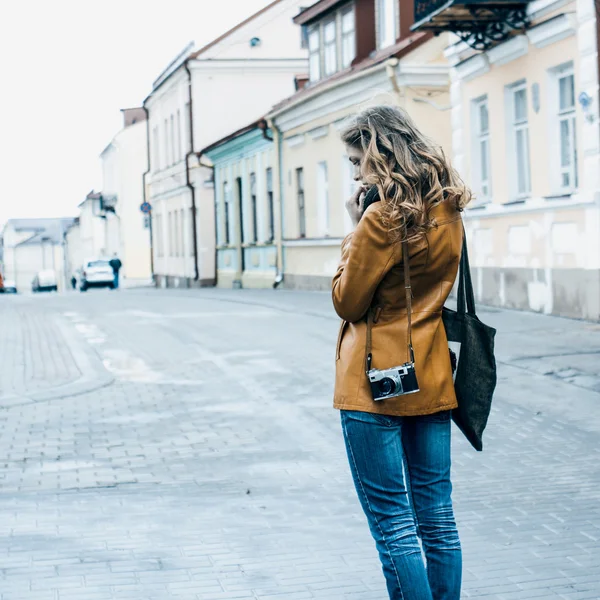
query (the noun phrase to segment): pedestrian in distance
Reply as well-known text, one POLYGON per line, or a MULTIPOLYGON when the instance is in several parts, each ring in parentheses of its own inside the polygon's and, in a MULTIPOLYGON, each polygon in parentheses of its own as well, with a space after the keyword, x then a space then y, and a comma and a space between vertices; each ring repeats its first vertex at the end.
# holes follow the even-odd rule
POLYGON ((122 261, 118 258, 117 253, 114 253, 113 257, 110 259, 109 263, 113 270, 114 279, 113 284, 113 289, 118 289, 119 285, 119 272, 122 266, 122 261))
POLYGON ((406 112, 396 107, 376 106, 357 114, 341 133, 358 187, 346 205, 355 229, 343 240, 341 261, 332 284, 333 305, 342 322, 337 342, 334 406, 340 410, 343 435, 355 487, 378 550, 390 600, 459 600, 462 575, 462 553, 451 501, 451 410, 457 406, 450 355, 441 312, 457 276, 463 237, 461 212, 472 196, 436 144, 423 135, 406 112))

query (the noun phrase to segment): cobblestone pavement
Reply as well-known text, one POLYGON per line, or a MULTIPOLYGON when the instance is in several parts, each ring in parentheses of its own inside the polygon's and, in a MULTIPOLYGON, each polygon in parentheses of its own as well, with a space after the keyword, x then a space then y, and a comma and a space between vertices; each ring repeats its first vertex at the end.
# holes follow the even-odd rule
MULTIPOLYGON (((387 597, 377 557, 350 480, 336 412, 331 407, 334 342, 338 324, 325 293, 134 290, 0 299, 3 386, 10 385, 0 409, 0 599, 5 600, 203 599, 278 600, 382 600, 387 597), (87 387, 74 387, 84 374, 87 387)), ((453 446, 454 503, 464 550, 464 599, 600 599, 600 386, 600 327, 592 324, 514 312, 486 310, 480 318, 498 328, 499 387, 483 453, 475 453, 455 428, 453 446)))

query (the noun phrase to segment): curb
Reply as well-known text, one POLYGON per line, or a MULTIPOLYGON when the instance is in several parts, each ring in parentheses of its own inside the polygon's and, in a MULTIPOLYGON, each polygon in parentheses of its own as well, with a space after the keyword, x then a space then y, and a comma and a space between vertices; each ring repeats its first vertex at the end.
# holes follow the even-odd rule
POLYGON ((57 316, 56 323, 62 334, 81 376, 73 381, 55 386, 45 390, 28 393, 22 395, 16 394, 10 394, 0 397, 0 410, 29 405, 37 403, 83 395, 111 385, 115 381, 114 377, 105 370, 99 356, 90 345, 78 338, 74 331, 61 316, 57 316))

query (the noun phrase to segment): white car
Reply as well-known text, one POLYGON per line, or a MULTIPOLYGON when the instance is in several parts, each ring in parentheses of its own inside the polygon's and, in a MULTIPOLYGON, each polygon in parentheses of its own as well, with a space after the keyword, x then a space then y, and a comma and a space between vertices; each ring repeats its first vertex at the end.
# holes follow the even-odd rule
POLYGON ((79 280, 79 291, 84 292, 91 287, 106 287, 114 289, 114 273, 108 259, 90 259, 85 261, 81 270, 79 280))
POLYGON ((58 287, 56 274, 54 270, 50 269, 38 271, 32 281, 32 292, 57 291, 58 287))
POLYGON ((2 287, 0 288, 0 292, 8 294, 11 293, 16 294, 17 292, 16 282, 14 280, 10 280, 6 279, 8 280, 4 280, 2 287))

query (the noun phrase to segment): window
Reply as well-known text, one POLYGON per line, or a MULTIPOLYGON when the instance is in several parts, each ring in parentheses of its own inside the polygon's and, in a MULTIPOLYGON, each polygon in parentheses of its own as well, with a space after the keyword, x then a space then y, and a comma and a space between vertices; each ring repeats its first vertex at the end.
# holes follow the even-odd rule
POLYGON ((325 236, 329 236, 329 208, 328 179, 327 162, 324 161, 317 164, 317 207, 318 217, 319 235, 325 236))
POLYGON ((169 252, 169 256, 173 256, 173 241, 174 237, 173 232, 173 223, 172 212, 169 211, 168 216, 168 222, 169 252))
POLYGON ((337 71, 337 47, 336 24, 335 16, 333 19, 325 23, 323 27, 324 41, 324 58, 325 74, 326 76, 331 75, 337 71))
POLYGON ((153 129, 153 159, 152 157, 153 165, 153 169, 156 173, 156 171, 160 170, 160 152, 159 131, 159 127, 155 126, 153 129))
POLYGON ((240 235, 240 240, 241 244, 245 244, 245 225, 244 221, 243 198, 243 189, 242 178, 238 177, 236 180, 237 195, 239 211, 240 235))
POLYGON ((169 131, 169 126, 168 119, 164 119, 164 129, 163 150, 164 154, 163 155, 163 167, 168 167, 171 163, 170 154, 169 131))
POLYGON ((162 215, 152 216, 153 222, 153 233, 156 240, 156 249, 158 257, 162 257, 164 254, 163 240, 162 221, 162 215))
POLYGON ((298 209, 299 223, 299 237, 303 238, 306 237, 306 222, 305 205, 304 182, 304 177, 303 168, 296 168, 297 194, 298 209))
POLYGON ((176 119, 175 139, 176 157, 175 159, 177 163, 181 160, 182 156, 181 133, 181 118, 180 111, 178 108, 176 119))
POLYGON ((258 241, 258 226, 257 203, 256 178, 256 173, 250 173, 250 195, 251 203, 252 225, 252 236, 251 241, 255 243, 258 241))
POLYGON ((558 78, 558 93, 559 97, 558 114, 559 139, 560 153, 560 185, 561 189, 566 191, 575 189, 578 185, 577 167, 576 126, 575 101, 575 94, 574 75, 572 73, 560 74, 558 78))
POLYGON ((341 10, 342 47, 342 68, 346 68, 350 66, 356 55, 355 40, 355 15, 353 5, 341 10))
POLYGON ((171 164, 174 164, 176 162, 175 145, 175 134, 174 119, 174 115, 170 115, 170 146, 171 144, 170 152, 171 164))
POLYGON ((355 15, 353 3, 349 3, 326 18, 322 21, 307 28, 307 34, 309 53, 309 70, 311 83, 317 81, 323 76, 329 76, 342 69, 349 67, 356 56, 355 26, 355 15))
POLYGON ((320 79, 321 75, 320 39, 320 26, 318 25, 310 30, 308 36, 309 56, 309 75, 311 81, 316 81, 320 79))
POLYGON ((180 256, 185 256, 185 214, 184 209, 180 209, 180 256))
POLYGON ((267 196, 269 232, 269 236, 268 241, 271 242, 275 239, 274 222, 274 206, 273 183, 273 173, 272 168, 266 168, 266 184, 267 196))
POLYGON ((175 210, 173 214, 174 226, 174 240, 173 244, 174 250, 174 256, 179 257, 180 235, 179 210, 175 210))
POLYGON ((229 185, 226 180, 223 185, 224 209, 224 224, 225 244, 228 245, 230 244, 230 192, 229 185))
POLYGON ((515 197, 520 198, 528 195, 531 191, 530 178, 529 146, 528 129, 527 92, 526 83, 511 87, 509 96, 511 113, 512 140, 509 146, 512 155, 510 158, 513 164, 513 168, 516 175, 516 182, 515 197))
POLYGON ((342 183, 341 206, 342 213, 344 217, 344 236, 353 231, 353 224, 345 205, 347 201, 355 190, 356 188, 356 183, 354 179, 354 166, 350 161, 346 153, 342 157, 342 183))
POLYGON ((473 130, 474 134, 473 155, 472 161, 476 190, 480 197, 481 202, 488 202, 491 197, 491 170, 490 147, 489 121, 488 102, 487 97, 476 100, 473 104, 474 126, 473 130))
POLYGON ((184 155, 193 150, 191 146, 191 138, 190 131, 191 127, 190 116, 190 103, 188 102, 185 104, 183 120, 184 126, 183 138, 184 142, 184 155))
POLYGON ((398 15, 397 11, 398 5, 398 0, 377 0, 377 17, 378 39, 378 48, 381 49, 393 45, 396 41, 398 37, 398 15))
POLYGON ((189 232, 190 238, 189 236, 190 242, 190 255, 193 256, 195 255, 195 247, 194 224, 194 209, 190 207, 189 212, 190 217, 189 221, 190 225, 189 232))

